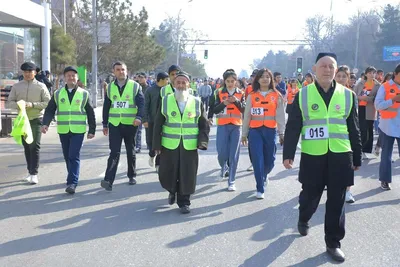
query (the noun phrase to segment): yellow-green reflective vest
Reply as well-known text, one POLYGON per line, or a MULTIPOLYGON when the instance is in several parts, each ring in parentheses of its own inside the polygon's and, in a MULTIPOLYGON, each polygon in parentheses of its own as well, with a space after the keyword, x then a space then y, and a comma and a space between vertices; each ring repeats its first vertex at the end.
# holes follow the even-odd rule
POLYGON ((299 100, 300 108, 302 112, 303 122, 302 132, 301 151, 306 154, 318 156, 328 153, 328 149, 335 153, 340 153, 352 151, 349 136, 346 119, 348 118, 353 104, 353 99, 351 91, 341 85, 337 84, 328 108, 325 103, 314 83, 299 91, 299 100))
POLYGON ((55 92, 55 102, 57 106, 57 132, 60 134, 66 134, 70 132, 80 134, 86 133, 86 128, 87 115, 85 110, 85 106, 88 100, 88 91, 78 87, 75 92, 74 96, 71 103, 69 99, 67 90, 63 87, 55 92))
POLYGON ((170 94, 162 99, 162 104, 161 111, 165 119, 162 131, 162 146, 172 150, 177 148, 183 139, 183 145, 186 150, 196 150, 198 145, 198 137, 199 131, 198 126, 198 122, 201 115, 201 108, 200 110, 201 101, 197 98, 189 95, 183 114, 181 114, 179 107, 175 98, 174 94, 170 94))
POLYGON ((173 94, 174 92, 173 88, 172 88, 171 84, 169 84, 161 88, 160 93, 161 98, 165 97, 166 95, 173 94))
POLYGON ((197 91, 197 83, 193 82, 190 84, 190 86, 193 91, 193 93, 196 93, 197 91))
POLYGON ((135 103, 135 98, 138 92, 139 84, 132 80, 128 79, 124 88, 122 95, 120 93, 118 87, 115 83, 115 81, 111 83, 107 91, 107 95, 111 101, 111 106, 109 112, 109 123, 117 127, 120 123, 124 125, 132 125, 136 117, 137 111, 137 107, 135 103))

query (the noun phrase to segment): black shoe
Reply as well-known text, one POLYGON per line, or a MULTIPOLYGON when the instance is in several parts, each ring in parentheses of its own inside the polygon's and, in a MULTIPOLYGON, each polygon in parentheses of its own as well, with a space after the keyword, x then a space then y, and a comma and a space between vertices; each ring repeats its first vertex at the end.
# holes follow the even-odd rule
POLYGON ((187 214, 190 213, 190 207, 186 205, 185 205, 180 208, 180 212, 183 214, 187 214))
POLYGON ((169 205, 173 205, 175 202, 176 195, 172 193, 170 193, 168 197, 168 201, 169 205))
POLYGON ((303 222, 299 221, 298 224, 298 229, 299 233, 303 236, 307 236, 308 234, 309 229, 309 225, 308 222, 303 222))
POLYGON ((328 247, 326 248, 327 252, 333 260, 340 262, 344 262, 345 260, 345 255, 341 249, 339 248, 330 248, 328 247))
POLYGON ((75 184, 71 184, 66 186, 68 187, 65 189, 65 193, 66 192, 70 194, 74 194, 75 192, 76 186, 75 184))
POLYGON ((229 177, 229 171, 226 171, 224 175, 225 177, 229 177))
POLYGON ((391 187, 389 183, 385 182, 381 182, 381 187, 382 189, 388 191, 386 190, 391 190, 391 187))
POLYGON ((129 178, 129 185, 135 185, 137 182, 135 178, 129 178))
POLYGON ((110 182, 105 180, 102 180, 101 183, 101 187, 105 189, 107 191, 112 191, 112 186, 110 182))

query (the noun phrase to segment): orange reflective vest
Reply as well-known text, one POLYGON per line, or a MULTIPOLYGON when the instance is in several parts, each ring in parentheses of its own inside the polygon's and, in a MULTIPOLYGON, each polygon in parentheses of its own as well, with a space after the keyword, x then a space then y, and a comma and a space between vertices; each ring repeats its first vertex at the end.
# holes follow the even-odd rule
POLYGON ((299 90, 296 85, 296 87, 293 90, 290 86, 288 89, 287 94, 287 104, 293 104, 295 97, 295 96, 299 91, 299 90))
POLYGON ((251 99, 252 106, 251 107, 251 113, 250 128, 258 128, 264 126, 270 128, 277 128, 276 115, 276 111, 278 104, 278 100, 279 96, 277 92, 273 91, 268 94, 264 97, 260 92, 253 92, 248 96, 252 98, 251 99))
MULTIPOLYGON (((231 103, 225 107, 224 111, 220 113, 216 114, 216 116, 218 119, 217 125, 221 125, 231 124, 236 125, 242 125, 242 114, 240 110, 234 105, 236 104, 231 103)), ((221 103, 229 97, 229 96, 228 92, 224 92, 220 91, 218 94, 221 103)), ((236 93, 233 95, 240 100, 242 98, 243 94, 241 91, 240 93, 236 93)))
MULTIPOLYGON (((385 90, 385 100, 387 100, 391 99, 397 95, 400 94, 400 90, 397 85, 393 82, 390 81, 385 83, 384 82, 383 86, 385 90)), ((382 119, 391 119, 396 117, 398 112, 398 110, 400 107, 400 102, 394 102, 393 105, 388 108, 384 110, 379 110, 382 119)))
POLYGON ((245 92, 245 97, 247 98, 249 94, 253 91, 252 86, 253 85, 249 84, 246 89, 245 92))
MULTIPOLYGON (((366 83, 365 84, 363 90, 361 94, 361 96, 369 96, 372 89, 374 85, 374 83, 372 83, 372 86, 366 83)), ((368 101, 359 101, 359 106, 367 106, 368 101)))

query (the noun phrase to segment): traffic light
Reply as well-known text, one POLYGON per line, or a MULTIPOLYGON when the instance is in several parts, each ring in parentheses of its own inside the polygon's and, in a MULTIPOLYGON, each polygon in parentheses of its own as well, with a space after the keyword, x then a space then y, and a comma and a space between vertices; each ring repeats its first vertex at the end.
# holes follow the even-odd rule
POLYGON ((205 50, 204 53, 204 59, 208 59, 208 50, 205 50))
POLYGON ((296 61, 297 71, 298 73, 302 73, 303 67, 303 58, 301 57, 297 57, 296 61))

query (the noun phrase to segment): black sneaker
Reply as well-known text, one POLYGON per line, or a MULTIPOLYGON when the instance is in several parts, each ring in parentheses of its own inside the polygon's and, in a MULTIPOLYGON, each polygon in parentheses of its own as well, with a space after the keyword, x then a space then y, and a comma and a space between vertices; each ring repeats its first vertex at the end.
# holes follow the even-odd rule
POLYGON ((129 178, 129 184, 131 185, 135 185, 137 182, 135 178, 129 178))
POLYGON ((229 177, 229 171, 226 171, 224 175, 225 177, 229 177))
POLYGON ((105 180, 102 180, 101 183, 101 187, 105 189, 107 191, 112 191, 112 186, 110 182, 105 180))
POLYGON ((304 222, 298 221, 298 229, 299 233, 303 236, 307 236, 309 231, 309 226, 308 222, 304 222))
POLYGON ((187 214, 190 213, 190 207, 186 205, 185 205, 180 208, 180 212, 183 214, 187 214))
POLYGON ((65 189, 65 193, 66 192, 72 195, 73 193, 74 195, 75 191, 77 185, 73 184, 67 185, 67 188, 65 189))
POLYGON ((389 183, 385 182, 381 182, 381 187, 382 189, 388 191, 386 190, 391 190, 391 187, 389 183))

